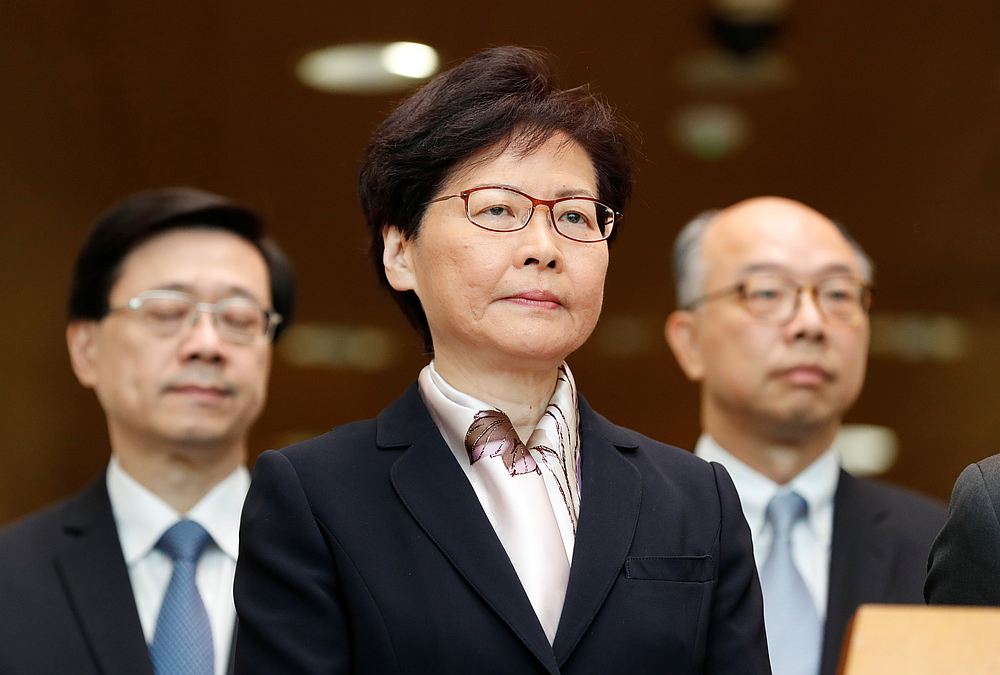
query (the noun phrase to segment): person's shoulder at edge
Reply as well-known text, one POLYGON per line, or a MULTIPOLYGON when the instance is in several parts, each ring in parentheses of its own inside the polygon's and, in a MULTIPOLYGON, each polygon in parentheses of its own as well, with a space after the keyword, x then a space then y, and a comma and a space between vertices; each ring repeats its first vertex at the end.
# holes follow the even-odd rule
MULTIPOLYGON (((279 449, 268 450, 261 454, 257 461, 269 455, 282 455, 289 464, 294 467, 301 481, 312 475, 322 474, 328 480, 354 465, 375 458, 376 421, 372 418, 347 423, 337 426, 322 434, 300 441, 279 449)), ((254 474, 259 464, 255 463, 254 474)))
POLYGON ((1000 500, 1000 454, 996 454, 973 463, 969 466, 976 466, 981 474, 986 488, 989 493, 994 500, 1000 500))
POLYGON ((15 567, 34 569, 41 563, 40 556, 52 551, 54 545, 58 543, 58 536, 65 531, 68 521, 69 510, 95 488, 93 483, 77 493, 41 508, 0 527, 0 569, 7 570, 0 577, 14 583, 20 583, 19 579, 11 579, 8 572, 15 567))

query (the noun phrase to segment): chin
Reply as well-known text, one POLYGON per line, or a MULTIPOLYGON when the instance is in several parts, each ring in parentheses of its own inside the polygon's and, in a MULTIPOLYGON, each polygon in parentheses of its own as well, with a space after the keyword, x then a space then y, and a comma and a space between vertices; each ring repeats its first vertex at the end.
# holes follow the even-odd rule
POLYGON ((529 367, 537 369, 555 368, 567 358, 572 351, 563 346, 547 346, 539 349, 538 343, 527 341, 520 341, 513 344, 504 344, 497 349, 498 357, 503 364, 516 366, 529 367))
POLYGON ((811 433, 829 426, 835 417, 829 409, 825 408, 808 407, 810 408, 795 408, 785 411, 778 417, 780 426, 795 435, 803 433, 811 433))
POLYGON ((183 444, 189 444, 193 446, 211 446, 230 443, 234 436, 232 424, 228 422, 224 423, 219 422, 215 423, 204 423, 180 424, 176 425, 170 430, 169 437, 174 443, 183 444))
POLYGON ((547 360, 559 363, 582 346, 588 336, 579 336, 571 329, 562 326, 544 325, 515 326, 515 331, 498 339, 497 343, 498 351, 516 358, 520 357, 530 360, 547 360))

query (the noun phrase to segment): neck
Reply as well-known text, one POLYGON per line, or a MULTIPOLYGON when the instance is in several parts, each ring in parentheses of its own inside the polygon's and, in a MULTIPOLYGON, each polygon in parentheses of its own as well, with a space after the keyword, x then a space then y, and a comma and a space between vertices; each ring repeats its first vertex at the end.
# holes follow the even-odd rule
POLYGON ((246 442, 243 438, 237 443, 218 446, 203 444, 182 446, 170 443, 147 443, 141 445, 125 443, 120 434, 112 434, 111 443, 113 451, 123 469, 133 478, 179 513, 184 514, 191 510, 208 492, 246 461, 246 442))
POLYGON ((536 369, 507 366, 484 368, 479 364, 472 364, 460 359, 450 358, 447 354, 435 353, 434 365, 437 371, 449 384, 464 393, 486 402, 507 414, 516 430, 523 439, 533 431, 543 414, 554 392, 558 375, 558 365, 536 369))
POLYGON ((770 426, 766 428, 752 420, 733 419, 710 409, 703 409, 702 427, 722 448, 753 469, 780 485, 786 484, 817 460, 833 443, 839 424, 835 423, 819 428, 797 429, 776 429, 770 426))

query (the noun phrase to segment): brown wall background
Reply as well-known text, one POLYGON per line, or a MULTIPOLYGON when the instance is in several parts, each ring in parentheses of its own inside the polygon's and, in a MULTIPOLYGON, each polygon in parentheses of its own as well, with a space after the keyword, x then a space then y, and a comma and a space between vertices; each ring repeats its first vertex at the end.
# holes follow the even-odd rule
POLYGON ((191 184, 228 194, 259 208, 297 265, 301 290, 299 320, 351 334, 362 327, 390 337, 391 360, 380 370, 295 365, 281 354, 276 358, 269 407, 255 429, 251 445, 258 450, 374 413, 395 397, 425 363, 417 341, 375 282, 364 255, 363 227, 354 192, 356 166, 367 137, 398 95, 350 96, 312 92, 296 82, 291 69, 300 54, 329 43, 407 39, 434 45, 449 64, 487 45, 517 43, 551 50, 566 85, 590 81, 639 126, 643 140, 636 196, 613 251, 603 320, 592 340, 570 362, 590 402, 616 422, 685 447, 698 436, 697 391, 683 379, 661 339, 662 320, 672 306, 667 260, 670 242, 685 220, 699 211, 757 194, 774 193, 799 198, 846 224, 875 258, 878 270, 875 340, 866 389, 847 420, 886 425, 899 434, 901 456, 886 478, 944 498, 964 464, 1000 450, 996 384, 1000 375, 1000 46, 1000 3, 990 0, 889 2, 789 2, 788 18, 771 51, 788 73, 781 86, 692 86, 683 68, 715 45, 707 28, 708 1, 555 4, 515 0, 487 6, 440 0, 434 3, 216 2, 180 1, 156 6, 119 0, 48 3, 0 0, 0 282, 7 307, 0 337, 0 524, 81 487, 104 466, 108 451, 103 416, 92 394, 76 385, 63 342, 65 298, 72 259, 90 223, 110 202, 133 190, 169 184, 191 184), (695 158, 672 139, 671 122, 686 106, 719 103, 739 110, 749 130, 745 145, 715 162, 695 158))

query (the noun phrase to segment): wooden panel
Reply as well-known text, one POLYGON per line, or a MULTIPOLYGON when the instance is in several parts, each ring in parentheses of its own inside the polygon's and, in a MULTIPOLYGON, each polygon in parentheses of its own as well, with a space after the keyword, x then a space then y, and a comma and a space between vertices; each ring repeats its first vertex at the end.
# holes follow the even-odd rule
POLYGON ((860 608, 854 619, 844 649, 840 671, 841 675, 940 675, 944 673, 959 673, 963 675, 995 675, 1000 672, 1000 651, 997 647, 997 638, 1000 634, 1000 608, 893 606, 865 605, 860 608))

